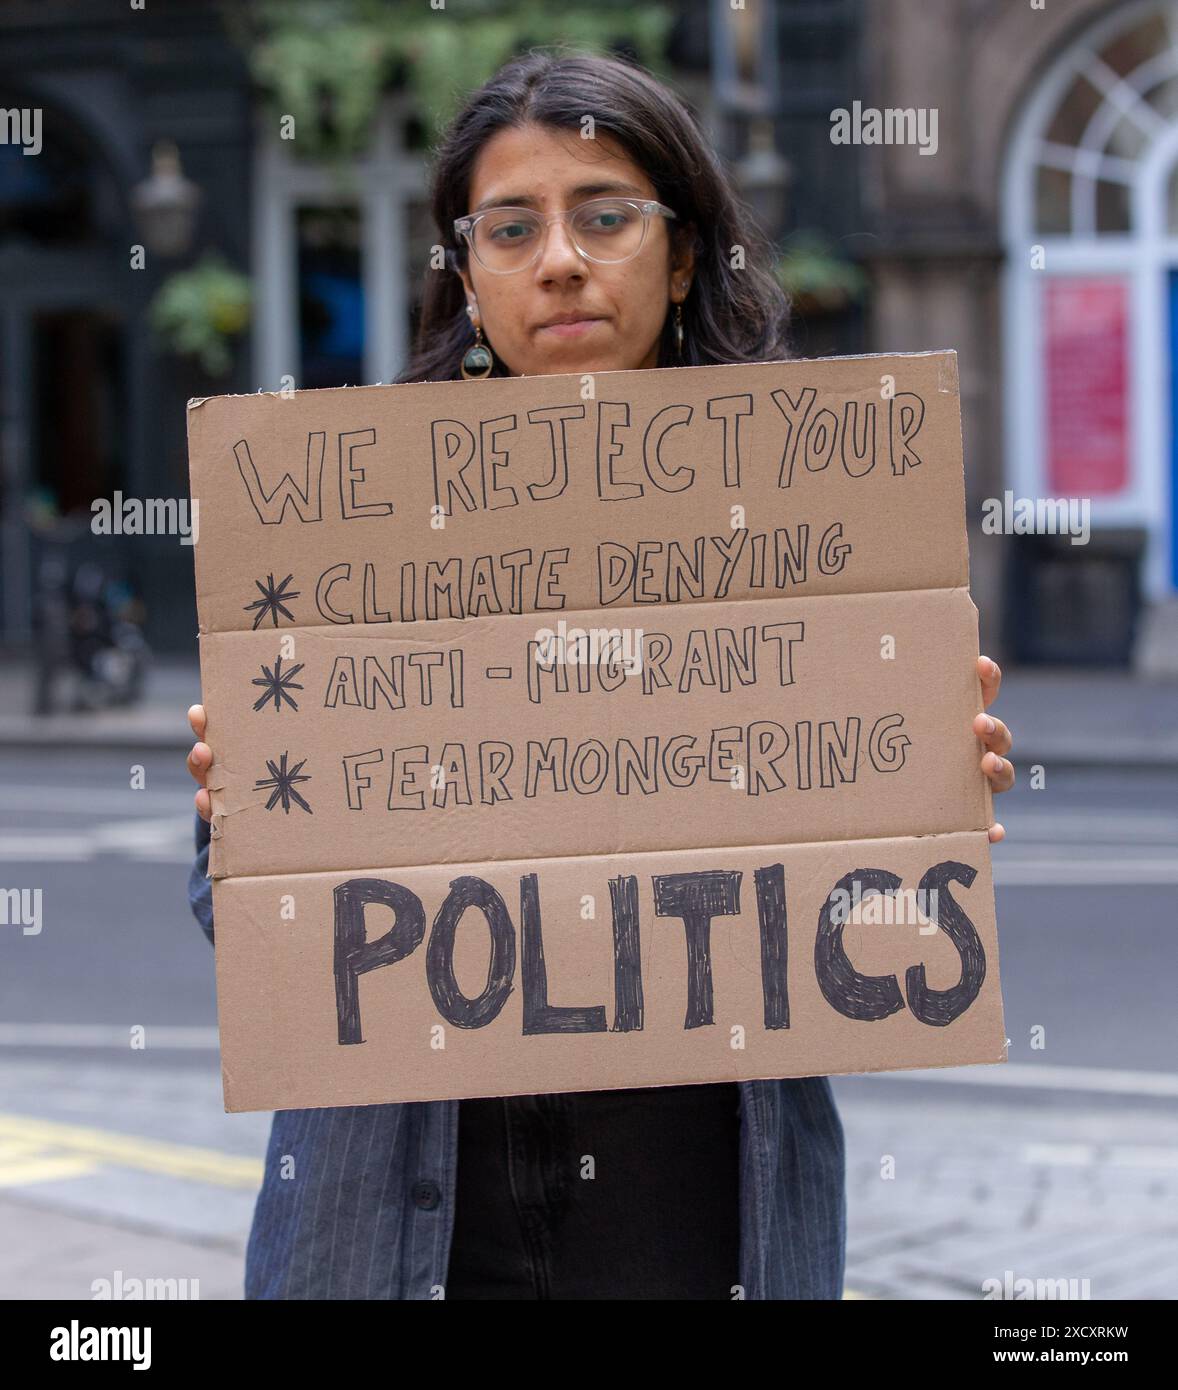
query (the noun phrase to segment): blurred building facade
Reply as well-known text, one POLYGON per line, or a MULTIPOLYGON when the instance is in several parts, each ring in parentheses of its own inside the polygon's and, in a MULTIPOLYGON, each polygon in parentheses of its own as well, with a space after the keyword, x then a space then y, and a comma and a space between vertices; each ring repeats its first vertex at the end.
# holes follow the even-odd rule
MULTIPOLYGON (((985 0, 682 0, 666 48, 670 70, 736 171, 742 190, 792 261, 810 268, 798 283, 795 349, 800 355, 954 347, 960 352, 973 579, 986 650, 1023 660, 1125 662, 1141 651, 1141 610, 1161 633, 1178 597, 1178 516, 1174 417, 1178 345, 1178 24, 1163 0, 1078 0, 1000 4, 985 0), (983 503, 1011 496, 1090 499, 1092 534, 1087 546, 1063 536, 983 534, 983 503), (831 115, 854 106, 936 111, 937 150, 928 157, 911 144, 833 144, 831 115)), ((31 159, 12 141, 0 145, 0 642, 31 640, 38 533, 29 527, 30 503, 76 515, 98 497, 185 497, 184 404, 191 395, 391 380, 405 359, 433 233, 425 204, 428 145, 407 89, 389 86, 364 153, 348 171, 295 156, 214 5, 165 0, 122 14, 79 0, 12 0, 0 9, 0 110, 43 112, 43 151, 31 159), (251 316, 224 375, 158 346, 145 310, 162 283, 212 250, 251 278, 251 316), (154 235, 134 210, 172 190, 180 223, 185 188, 198 200, 175 245, 133 265, 132 249, 154 235), (175 146, 180 182, 161 180, 159 158, 175 146)), ((195 630, 190 551, 164 536, 138 538, 119 552, 148 601, 149 635, 156 648, 190 651, 195 630)))
POLYGON ((116 570, 145 598, 149 639, 156 650, 194 651, 196 626, 191 553, 174 535, 94 536, 88 525, 92 500, 100 498, 182 498, 186 496, 185 403, 189 396, 250 388, 245 363, 214 384, 187 361, 158 350, 146 315, 151 298, 171 273, 211 246, 240 268, 249 267, 253 103, 243 58, 226 39, 212 5, 150 4, 144 11, 59 0, 0 5, 0 111, 40 113, 40 151, 30 158, 11 135, 0 149, 0 641, 17 648, 32 642, 42 554, 60 542, 76 564, 86 558, 116 570), (172 257, 147 251, 141 269, 134 249, 144 241, 132 209, 134 194, 151 175, 153 147, 167 138, 177 143, 183 172, 201 195, 188 246, 172 257))
POLYGON ((992 645, 1022 660, 1134 663, 1156 670, 1178 668, 1178 500, 1175 420, 1178 374, 1178 9, 1162 0, 1068 0, 1067 4, 891 1, 865 7, 863 39, 873 105, 938 108, 940 148, 935 158, 921 158, 911 148, 882 146, 862 167, 868 221, 880 237, 872 261, 871 341, 876 350, 955 345, 960 355, 974 589, 992 645), (981 534, 982 503, 1010 498, 1089 501, 1092 539, 1084 546, 1066 536, 981 534))

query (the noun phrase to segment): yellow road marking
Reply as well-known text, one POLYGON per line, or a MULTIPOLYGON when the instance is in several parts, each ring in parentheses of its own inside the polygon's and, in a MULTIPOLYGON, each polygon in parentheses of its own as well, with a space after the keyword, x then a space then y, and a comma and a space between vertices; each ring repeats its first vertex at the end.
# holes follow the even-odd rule
POLYGON ((13 1158, 23 1158, 41 1151, 44 1146, 38 1141, 0 1138, 0 1164, 4 1163, 13 1158))
POLYGON ((261 1184, 264 1166, 260 1160, 227 1154, 214 1150, 110 1132, 94 1128, 0 1113, 0 1154, 8 1144, 15 1160, 19 1155, 19 1146, 25 1146, 25 1151, 66 1150, 78 1161, 82 1158, 92 1166, 105 1164, 142 1170, 226 1187, 255 1188, 261 1184))
POLYGON ((98 1164, 83 1156, 59 1156, 39 1155, 20 1161, 0 1162, 0 1188, 22 1186, 89 1175, 98 1169, 98 1164))

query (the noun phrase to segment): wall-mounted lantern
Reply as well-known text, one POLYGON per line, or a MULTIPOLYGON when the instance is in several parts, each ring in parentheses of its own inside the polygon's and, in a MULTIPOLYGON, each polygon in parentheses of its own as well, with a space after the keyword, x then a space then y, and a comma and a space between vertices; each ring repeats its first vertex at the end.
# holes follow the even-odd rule
POLYGON ((189 250, 193 242, 197 208, 201 200, 201 190, 182 174, 177 146, 170 140, 157 140, 152 149, 152 171, 149 177, 137 185, 131 192, 131 203, 145 247, 150 252, 165 258, 179 258, 189 250))

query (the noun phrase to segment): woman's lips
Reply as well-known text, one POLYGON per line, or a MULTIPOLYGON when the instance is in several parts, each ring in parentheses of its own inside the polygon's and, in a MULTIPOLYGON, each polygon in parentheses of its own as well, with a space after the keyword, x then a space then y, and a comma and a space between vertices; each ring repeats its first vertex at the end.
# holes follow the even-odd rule
POLYGON ((540 331, 552 334, 561 338, 576 338, 591 330, 595 325, 604 321, 599 318, 589 318, 570 322, 553 324, 542 327, 540 331))

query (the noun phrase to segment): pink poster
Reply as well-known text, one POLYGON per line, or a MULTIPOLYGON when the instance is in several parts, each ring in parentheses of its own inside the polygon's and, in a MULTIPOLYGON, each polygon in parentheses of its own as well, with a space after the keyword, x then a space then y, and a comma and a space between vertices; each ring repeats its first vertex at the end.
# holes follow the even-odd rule
POLYGON ((1128 484, 1128 441, 1127 282, 1121 278, 1051 278, 1045 285, 1045 332, 1047 375, 1047 413, 1048 489, 1052 495, 1077 497, 1116 494, 1128 484))

